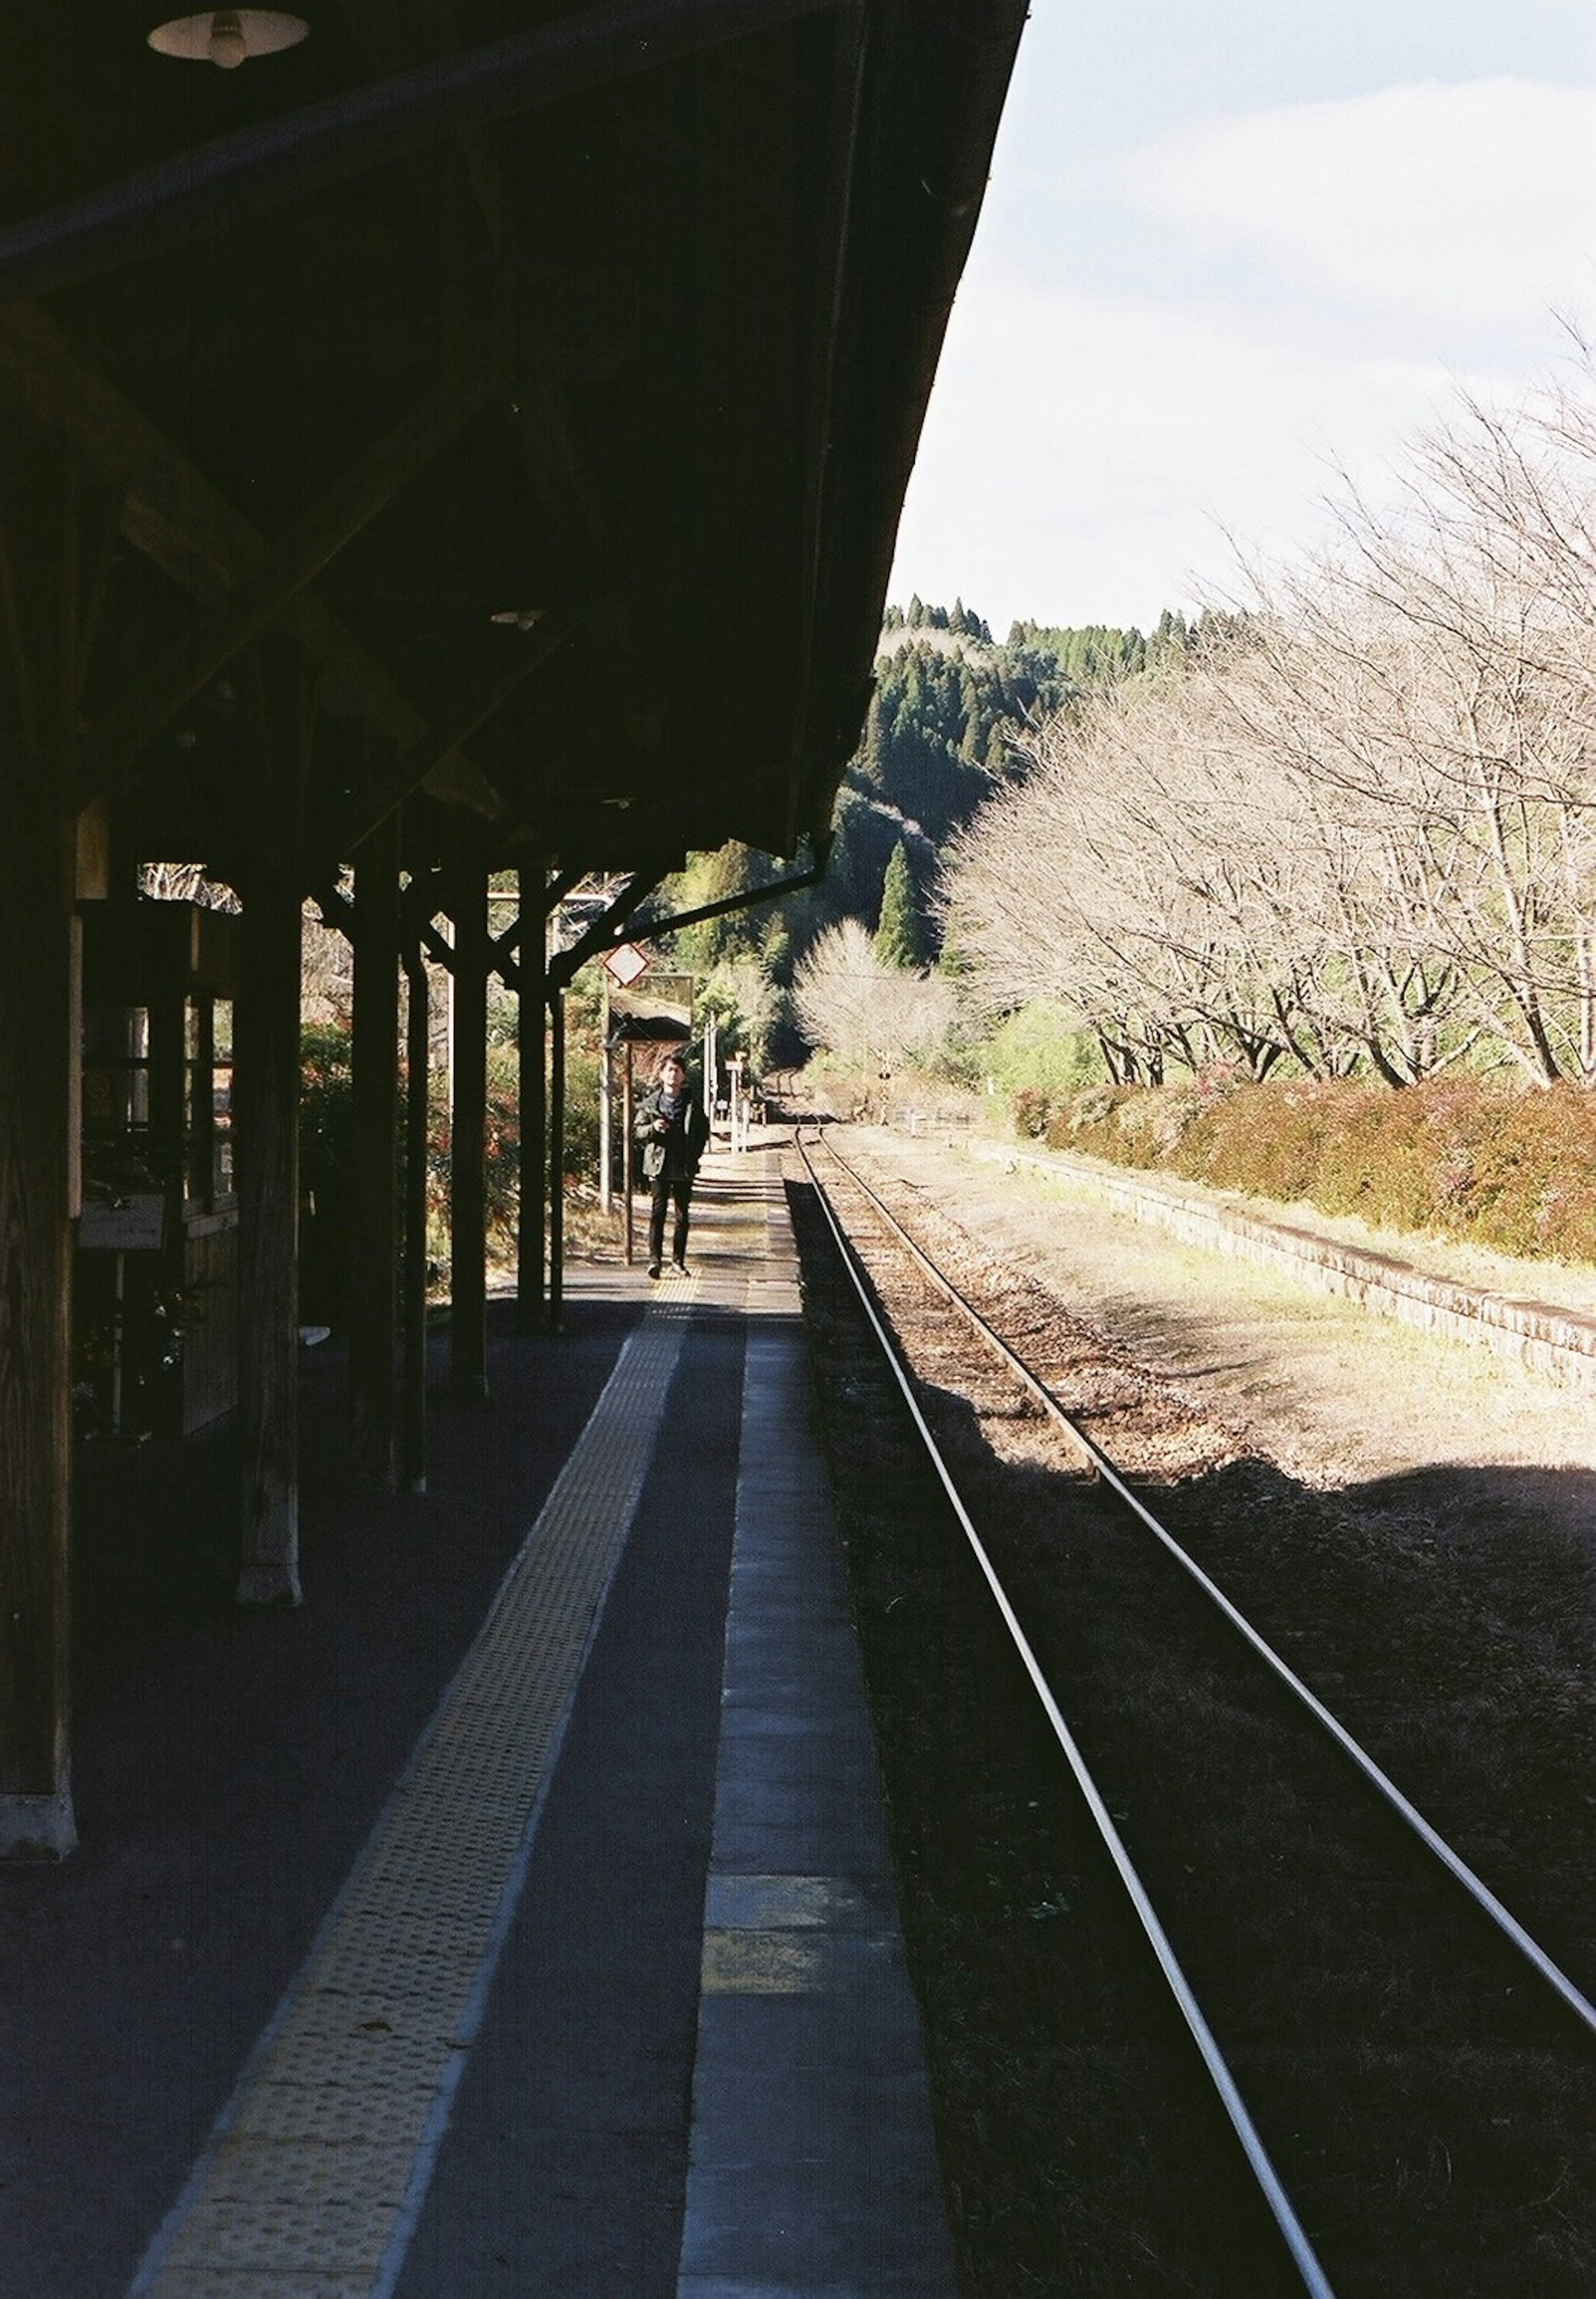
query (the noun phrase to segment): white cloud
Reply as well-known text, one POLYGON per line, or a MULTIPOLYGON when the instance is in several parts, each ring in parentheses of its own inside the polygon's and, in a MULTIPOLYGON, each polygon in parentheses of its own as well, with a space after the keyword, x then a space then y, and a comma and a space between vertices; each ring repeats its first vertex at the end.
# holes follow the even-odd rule
POLYGON ((1596 282, 1596 91, 1501 78, 1458 85, 1408 84, 1341 101, 1292 105, 1200 121, 1144 145, 1126 161, 1123 182, 1132 199, 1211 249, 1261 252, 1296 288, 1325 286, 1350 303, 1385 306, 1470 330, 1533 321, 1550 305, 1589 305, 1596 282))
POLYGON ((1150 292, 1101 293, 983 265, 980 245, 957 304, 902 527, 893 593, 966 599, 999 626, 1023 613, 1054 621, 1137 621, 1235 582, 1232 535, 1244 548, 1289 559, 1318 540, 1342 469, 1377 498, 1408 438, 1448 403, 1455 378, 1481 398, 1509 396, 1567 349, 1552 313, 1567 311, 1596 328, 1596 91, 1505 79, 1392 86, 1368 95, 1209 118, 1143 144, 1115 175, 1108 157, 1085 229, 1100 279, 1129 191, 1142 222, 1124 241, 1126 270, 1150 292), (1160 223, 1156 262, 1148 263, 1147 216, 1160 223))
POLYGON ((893 594, 950 601, 958 593, 1002 627, 1017 614, 1053 621, 1150 622, 1160 610, 1234 583, 1233 536, 1246 548, 1289 555, 1319 529, 1338 466, 1376 492, 1394 440, 1426 419, 1447 399, 1451 379, 1438 365, 1363 357, 1331 324, 1303 307, 1268 313, 999 289, 972 282, 959 302, 902 525, 893 594))

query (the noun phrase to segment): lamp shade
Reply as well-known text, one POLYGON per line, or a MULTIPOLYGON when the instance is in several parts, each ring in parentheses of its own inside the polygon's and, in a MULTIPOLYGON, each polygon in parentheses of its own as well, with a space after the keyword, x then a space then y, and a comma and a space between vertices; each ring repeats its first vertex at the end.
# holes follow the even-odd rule
POLYGON ((148 33, 148 45, 161 54, 187 60, 212 62, 223 69, 235 69, 249 58, 277 52, 297 45, 308 36, 309 25, 297 16, 278 11, 246 7, 220 9, 170 21, 148 33))

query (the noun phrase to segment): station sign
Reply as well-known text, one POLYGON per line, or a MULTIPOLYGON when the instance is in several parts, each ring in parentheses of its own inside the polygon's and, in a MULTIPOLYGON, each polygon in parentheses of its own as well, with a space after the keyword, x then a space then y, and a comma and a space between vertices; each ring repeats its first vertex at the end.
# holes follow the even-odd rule
POLYGON ((623 990, 628 989, 650 969, 652 960, 636 945, 628 942, 621 944, 605 953, 601 961, 612 984, 623 990))

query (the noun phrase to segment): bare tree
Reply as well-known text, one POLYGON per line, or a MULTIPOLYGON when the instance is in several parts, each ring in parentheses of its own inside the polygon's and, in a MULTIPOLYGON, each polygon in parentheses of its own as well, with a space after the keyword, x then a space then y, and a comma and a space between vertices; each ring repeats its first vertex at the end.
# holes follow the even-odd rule
POLYGON ((890 967, 875 952, 870 934, 858 920, 847 917, 823 933, 797 967, 792 998, 800 1025, 811 1046, 827 1050, 844 1067, 872 1074, 892 1069, 903 1060, 927 1058, 937 1049, 955 1023, 957 1001, 952 984, 940 977, 890 967))
POLYGON ((139 865, 137 876, 139 892, 149 899, 189 902, 199 907, 236 913, 241 906, 232 888, 208 876, 204 865, 194 863, 154 862, 139 865))
POLYGON ((1287 1054, 1311 1075, 1335 1075, 1364 1063, 1399 1085, 1484 1049, 1538 1080, 1596 1074, 1596 379, 1587 358, 1557 388, 1509 416, 1463 401, 1452 424, 1416 447, 1404 497, 1380 516, 1349 494, 1335 550, 1255 583, 1247 613, 1228 618, 1209 646, 1036 730, 1025 751, 1026 780, 996 795, 952 848, 942 894, 949 934, 968 958, 974 994, 993 1008, 1045 996, 1074 1007, 1098 1033, 1115 1075, 1149 1077, 1223 1057, 1261 1076, 1287 1054))

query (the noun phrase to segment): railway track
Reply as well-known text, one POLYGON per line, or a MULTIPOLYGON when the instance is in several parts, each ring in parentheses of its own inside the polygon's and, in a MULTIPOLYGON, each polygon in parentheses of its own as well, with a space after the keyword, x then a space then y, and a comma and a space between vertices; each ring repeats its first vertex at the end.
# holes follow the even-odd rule
MULTIPOLYGON (((998 1270, 981 1274, 990 1315, 952 1280, 865 1178, 819 1141, 800 1145, 809 1177, 942 1494, 1074 1788, 1064 1858, 1077 1883, 1085 1859, 1117 1877, 1123 1901, 1114 1945, 1063 1924, 1054 1993, 1070 1991, 1072 1959, 1109 1959, 1114 2005, 1089 2051, 1047 2015, 1035 2023, 1043 2056, 1085 2051, 1101 2072, 1105 2035, 1135 2036, 1135 2078, 1148 2103, 1117 2102, 1114 2116, 1158 2121, 1206 2171, 1186 2225, 1160 2229, 1159 2162, 1143 2165, 1126 2229, 1078 2231, 1071 2264, 991 2288, 1367 2294, 1584 2292, 1591 2289, 1596 2011, 1567 1975, 1175 1539, 1013 1340, 1015 1298, 998 1270), (1135 1993, 1157 1973, 1166 1997, 1161 2021, 1135 1993), (988 1438, 1020 1431, 1005 1460, 988 1438), (1082 1812, 1101 1848, 1082 1849, 1082 1812)), ((1053 2090, 1061 2129, 1103 2102, 1053 2090)), ((1037 1786, 1043 1760, 1027 1725, 1026 1786, 1037 1786)), ((1028 1810, 1063 1805, 1056 1782, 1028 1810)), ((973 1619, 968 1574, 954 1612, 973 1619)), ((1044 2138, 1035 2176, 1047 2185, 1044 2138)))

